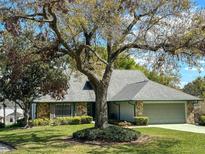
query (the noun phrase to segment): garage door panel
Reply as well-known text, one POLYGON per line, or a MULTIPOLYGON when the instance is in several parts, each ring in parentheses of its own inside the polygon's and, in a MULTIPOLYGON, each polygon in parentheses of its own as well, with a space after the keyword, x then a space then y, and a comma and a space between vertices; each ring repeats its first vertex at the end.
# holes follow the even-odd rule
POLYGON ((150 124, 165 123, 185 123, 185 104, 183 103, 173 103, 167 104, 159 103, 153 104, 155 103, 152 103, 148 104, 144 104, 144 115, 145 115, 149 117, 149 122, 150 124))

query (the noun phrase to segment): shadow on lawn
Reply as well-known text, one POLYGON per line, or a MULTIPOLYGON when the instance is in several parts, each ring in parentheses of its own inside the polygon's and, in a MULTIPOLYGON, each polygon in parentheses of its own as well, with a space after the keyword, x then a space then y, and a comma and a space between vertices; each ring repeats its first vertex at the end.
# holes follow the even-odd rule
POLYGON ((125 144, 119 145, 107 146, 103 148, 96 148, 89 152, 91 154, 98 154, 113 153, 111 154, 118 153, 129 153, 146 154, 164 154, 173 153, 172 149, 171 148, 178 144, 179 144, 180 141, 171 139, 167 139, 155 138, 152 142, 145 144, 125 144))
POLYGON ((46 130, 46 133, 45 130, 39 130, 31 131, 29 130, 25 132, 16 132, 3 135, 0 135, 0 141, 5 141, 14 145, 15 146, 21 144, 25 144, 29 142, 47 142, 51 141, 55 138, 61 137, 63 135, 59 133, 56 133, 58 132, 53 133, 53 130, 46 130))

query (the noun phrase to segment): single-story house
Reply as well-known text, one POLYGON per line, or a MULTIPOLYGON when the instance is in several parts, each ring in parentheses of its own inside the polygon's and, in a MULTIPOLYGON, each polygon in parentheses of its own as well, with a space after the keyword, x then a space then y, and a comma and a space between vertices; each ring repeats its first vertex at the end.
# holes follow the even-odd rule
POLYGON ((23 114, 18 112, 14 113, 16 112, 13 112, 9 114, 6 116, 6 125, 11 125, 15 123, 15 116, 16 116, 16 120, 22 119, 23 118, 23 114), (15 114, 16 114, 17 115, 15 115, 15 114))
MULTIPOLYGON (((155 82, 148 79, 142 72, 134 70, 114 70, 112 74, 108 91, 107 101, 108 105, 108 117, 112 119, 130 121, 132 122, 134 117, 143 115, 149 117, 149 123, 155 124, 160 123, 194 123, 194 104, 198 102, 200 99, 191 95, 185 93, 179 90, 174 89, 155 82)), ((94 92, 92 86, 86 76, 79 73, 71 75, 69 82, 70 86, 63 100, 56 100, 48 95, 42 97, 35 101, 32 105, 32 118, 52 118, 64 116, 89 115, 95 117, 95 97, 94 92)))
POLYGON ((4 110, 5 111, 5 123, 6 125, 10 125, 15 123, 15 117, 17 120, 23 118, 23 111, 17 104, 16 107, 16 113, 15 110, 15 104, 6 100, 6 102, 4 102, 6 105, 5 110, 4 109, 3 106, 3 102, 2 102, 0 102, 0 122, 2 123, 4 122, 4 110))

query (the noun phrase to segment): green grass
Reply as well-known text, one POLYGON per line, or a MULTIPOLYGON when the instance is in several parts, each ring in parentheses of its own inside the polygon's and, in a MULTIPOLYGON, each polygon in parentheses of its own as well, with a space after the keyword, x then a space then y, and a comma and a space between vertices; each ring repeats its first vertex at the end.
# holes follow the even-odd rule
POLYGON ((121 144, 107 145, 101 146, 76 143, 69 142, 66 138, 70 136, 75 131, 85 128, 91 127, 94 125, 88 124, 86 125, 54 126, 37 127, 30 129, 6 129, 0 130, 0 141, 8 142, 15 146, 17 149, 12 152, 12 154, 38 153, 61 154, 78 154, 82 153, 97 154, 108 154, 106 153, 115 154, 121 153, 126 154, 126 153, 141 154, 176 154, 205 154, 205 134, 200 134, 184 132, 163 129, 157 128, 142 128, 136 129, 144 134, 154 136, 154 138, 152 142, 144 144, 121 144))

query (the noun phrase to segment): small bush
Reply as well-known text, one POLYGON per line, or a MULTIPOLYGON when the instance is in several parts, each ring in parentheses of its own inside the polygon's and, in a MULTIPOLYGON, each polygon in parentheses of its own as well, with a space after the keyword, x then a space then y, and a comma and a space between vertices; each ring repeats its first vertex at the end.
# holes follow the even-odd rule
POLYGON ((86 140, 95 141, 93 140, 98 140, 110 142, 127 142, 135 140, 140 136, 140 132, 138 132, 134 130, 126 128, 124 128, 117 126, 110 126, 108 127, 103 129, 95 128, 90 128, 78 131, 74 133, 73 134, 73 138, 77 139, 86 140))
POLYGON ((199 118, 199 125, 205 126, 205 115, 201 115, 199 118))
POLYGON ((50 124, 50 120, 48 118, 44 118, 44 119, 39 118, 37 119, 31 120, 30 122, 32 126, 45 126, 50 124))
POLYGON ((138 117, 134 117, 134 124, 138 126, 144 125, 148 125, 149 118, 144 116, 136 116, 138 117))
POLYGON ((81 117, 75 116, 77 117, 72 117, 69 123, 70 124, 80 124, 81 121, 81 117))
POLYGON ((5 128, 5 124, 1 122, 0 123, 0 128, 5 128))
POLYGON ((88 124, 92 122, 93 121, 93 117, 89 116, 81 116, 81 124, 88 124))
POLYGON ((16 124, 14 124, 18 127, 24 127, 25 125, 25 118, 21 118, 23 119, 18 119, 16 124))
POLYGON ((50 119, 50 125, 55 126, 61 125, 61 123, 62 123, 60 118, 53 118, 55 119, 50 119))

